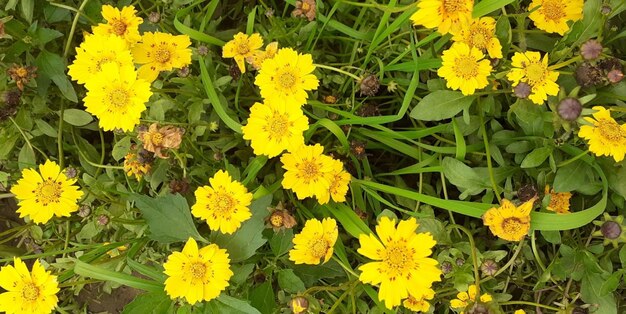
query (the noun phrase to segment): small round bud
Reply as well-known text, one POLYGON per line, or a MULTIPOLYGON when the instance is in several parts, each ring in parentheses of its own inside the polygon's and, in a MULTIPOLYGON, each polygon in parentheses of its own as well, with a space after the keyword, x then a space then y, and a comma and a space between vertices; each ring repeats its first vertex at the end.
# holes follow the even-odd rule
POLYGON ((304 297, 300 296, 297 296, 290 301, 290 307, 292 311, 293 314, 299 314, 304 313, 307 311, 309 304, 308 300, 304 297))
POLYGON ((455 262, 457 266, 461 266, 464 265, 465 261, 463 258, 457 258, 455 262))
POLYGON ((614 221, 607 221, 602 224, 601 228, 601 232, 604 237, 611 240, 617 239, 621 235, 622 231, 620 224, 614 221))
POLYGON ((615 69, 608 72, 607 77, 608 81, 614 84, 618 83, 623 79, 624 75, 622 71, 618 69, 615 69))
POLYGON ((449 273, 451 272, 453 267, 451 263, 447 261, 443 261, 441 265, 441 269, 444 275, 449 273))
POLYGON ((373 75, 369 75, 360 80, 360 93, 362 97, 364 95, 369 96, 375 96, 378 92, 380 87, 380 83, 377 76, 373 75))
POLYGON ((605 15, 609 15, 612 11, 612 8, 607 4, 606 4, 602 6, 600 12, 601 10, 601 14, 605 15))
POLYGON ((151 12, 148 17, 148 19, 150 22, 151 23, 156 24, 160 22, 161 17, 160 13, 156 12, 151 12))
POLYGON ((581 47, 580 52, 582 56, 585 60, 594 60, 600 57, 603 48, 600 42, 596 40, 592 39, 584 43, 581 47))
POLYGON ((483 275, 486 276, 492 276, 496 274, 499 269, 499 268, 498 264, 493 260, 490 259, 483 261, 480 268, 483 275))
POLYGON ((198 54, 201 56, 206 56, 208 53, 208 47, 204 45, 200 45, 197 49, 198 54))
POLYGON ((187 66, 185 66, 181 68, 177 71, 178 76, 184 78, 189 76, 191 72, 191 69, 187 66))
POLYGON ((573 121, 577 119, 580 115, 582 110, 582 106, 579 100, 575 98, 565 98, 559 103, 557 108, 559 116, 564 120, 569 121, 573 121))
POLYGON ((99 225, 104 226, 108 224, 109 222, 109 217, 105 215, 101 215, 99 216, 98 216, 96 221, 99 225))
POLYGON ((78 174, 78 170, 75 168, 71 166, 69 166, 65 169, 65 173, 64 173, 68 179, 72 179, 76 178, 78 174))
POLYGON ((90 215, 91 209, 89 205, 82 205, 81 207, 80 205, 77 215, 80 217, 84 218, 90 215))
POLYGON ((513 88, 513 89, 515 96, 521 99, 525 99, 530 95, 531 91, 531 86, 528 84, 524 82, 520 82, 518 85, 513 88))

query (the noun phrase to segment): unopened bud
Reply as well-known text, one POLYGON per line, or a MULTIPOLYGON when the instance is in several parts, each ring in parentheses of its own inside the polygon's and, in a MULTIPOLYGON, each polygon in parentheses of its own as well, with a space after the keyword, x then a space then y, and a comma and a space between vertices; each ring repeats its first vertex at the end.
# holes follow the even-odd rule
POLYGON ((560 117, 564 120, 569 121, 573 121, 577 119, 580 115, 582 110, 582 106, 579 100, 575 98, 564 98, 558 105, 558 113, 560 117))
POLYGON ((617 239, 621 235, 622 231, 620 224, 614 221, 607 221, 602 224, 601 228, 601 232, 604 237, 611 240, 617 239))
POLYGON ((528 84, 524 82, 520 82, 517 86, 515 86, 513 90, 516 97, 520 98, 521 99, 525 99, 530 95, 531 91, 531 86, 528 84))

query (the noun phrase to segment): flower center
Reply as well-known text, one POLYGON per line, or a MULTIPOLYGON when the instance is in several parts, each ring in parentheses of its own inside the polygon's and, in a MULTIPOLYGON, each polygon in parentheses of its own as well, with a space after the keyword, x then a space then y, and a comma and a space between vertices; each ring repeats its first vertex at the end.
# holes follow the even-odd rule
POLYGON ((316 239, 309 243, 309 247, 311 248, 312 255, 316 257, 317 258, 321 258, 325 256, 327 252, 329 247, 328 243, 325 239, 317 237, 316 239))
POLYGON ((113 31, 116 35, 121 36, 126 32, 127 25, 122 21, 117 19, 115 19, 111 24, 113 31))
POLYGON ((541 8, 546 18, 550 20, 559 20, 566 17, 565 11, 564 10, 565 4, 560 1, 553 1, 547 0, 549 1, 544 1, 541 8))
POLYGON ((158 146, 162 144, 163 140, 163 136, 161 133, 157 132, 156 132, 152 134, 151 133, 150 139, 151 143, 156 146, 158 146))
POLYGON ((49 203, 58 202, 62 192, 61 182, 56 182, 50 179, 47 180, 39 184, 34 192, 38 201, 46 205, 49 203))
POLYGON ((306 160, 308 161, 305 161, 298 167, 300 171, 300 177, 306 181, 307 182, 311 181, 319 175, 320 170, 318 165, 315 161, 311 160, 306 160))
POLYGON ((279 139, 286 136, 288 133, 289 121, 287 115, 275 112, 271 117, 268 122, 266 126, 266 130, 269 134, 270 139, 279 139))
POLYGON ((301 9, 303 10, 301 11, 305 11, 305 12, 310 10, 310 5, 305 1, 303 1, 301 9))
POLYGON ((26 283, 22 289, 21 293, 23 298, 24 299, 30 302, 36 301, 39 296, 39 289, 34 283, 30 282, 26 283))
POLYGON ((443 0, 443 6, 446 12, 448 13, 452 13, 463 10, 465 6, 464 5, 464 0, 443 0))
POLYGON ((284 72, 278 76, 278 82, 280 86, 284 89, 291 89, 295 85, 296 79, 296 78, 293 73, 286 71, 284 72))
POLYGON ((130 97, 129 93, 126 90, 119 88, 110 91, 108 95, 108 99, 111 105, 117 108, 122 108, 126 106, 128 102, 130 97))
POLYGON ((392 276, 392 280, 399 274, 404 274, 410 260, 409 250, 408 252, 406 247, 392 244, 386 248, 386 254, 383 260, 391 272, 392 276))
POLYGON ((16 71, 17 76, 22 77, 26 77, 28 75, 28 71, 27 69, 23 67, 18 67, 16 71))
POLYGON ((479 27, 475 28, 471 30, 471 35, 470 42, 471 46, 476 47, 480 49, 483 49, 487 47, 487 44, 491 36, 490 35, 486 29, 479 27))
POLYGON ((162 46, 157 49, 156 50, 154 56, 155 60, 159 63, 165 63, 169 61, 171 57, 171 54, 169 50, 165 47, 162 46))
POLYGON ((248 54, 250 50, 250 47, 247 41, 242 41, 237 44, 237 50, 239 54, 244 55, 248 54))
POLYGON ((196 262, 192 263, 189 269, 192 277, 194 279, 203 279, 207 271, 207 268, 205 264, 200 262, 196 262))
POLYGON ((461 56, 455 60, 454 70, 459 77, 463 79, 468 79, 476 77, 478 74, 479 66, 475 59, 470 56, 461 56))
POLYGON ((524 225, 520 219, 515 217, 508 217, 510 218, 505 218, 502 223, 502 227, 505 233, 509 235, 515 235, 519 234, 522 230, 524 226, 524 225))
POLYGON ((212 208, 219 214, 224 215, 230 213, 233 209, 235 205, 235 201, 231 195, 224 192, 218 192, 214 197, 211 208, 212 208))
POLYGON ((531 62, 526 68, 526 78, 528 82, 529 85, 533 86, 539 84, 544 81, 544 78, 547 72, 545 67, 541 63, 537 62, 531 62))
POLYGON ((626 139, 626 132, 622 131, 620 125, 615 121, 607 119, 602 119, 597 122, 597 127, 602 137, 612 142, 618 142, 626 139))
POLYGON ((275 227, 279 227, 283 226, 283 216, 279 214, 275 213, 274 212, 270 218, 270 221, 271 225, 275 227))
POLYGON ((96 71, 98 72, 102 71, 101 70, 102 65, 112 61, 114 59, 108 56, 105 56, 96 62, 96 71))

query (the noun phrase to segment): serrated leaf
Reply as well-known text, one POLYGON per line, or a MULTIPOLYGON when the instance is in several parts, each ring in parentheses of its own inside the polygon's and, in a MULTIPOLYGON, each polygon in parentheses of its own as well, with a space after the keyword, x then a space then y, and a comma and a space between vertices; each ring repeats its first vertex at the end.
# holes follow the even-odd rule
POLYGON ((415 108, 411 111, 410 116, 415 119, 425 121, 437 121, 454 117, 457 114, 463 110, 469 108, 473 102, 475 98, 474 96, 464 96, 460 91, 438 90, 429 94, 420 101, 415 108))
POLYGON ((169 194, 155 198, 143 195, 134 195, 130 197, 135 201, 136 208, 139 208, 149 227, 150 231, 149 237, 154 240, 164 243, 181 242, 185 241, 190 237, 202 241, 206 241, 198 232, 191 216, 189 207, 185 198, 179 194, 169 194))

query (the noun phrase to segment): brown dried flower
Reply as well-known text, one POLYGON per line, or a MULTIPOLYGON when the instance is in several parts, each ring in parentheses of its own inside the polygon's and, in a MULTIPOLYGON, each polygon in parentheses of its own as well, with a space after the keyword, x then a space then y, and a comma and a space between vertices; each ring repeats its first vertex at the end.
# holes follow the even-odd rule
POLYGON ((360 95, 363 96, 363 95, 370 96, 375 96, 378 92, 380 87, 380 83, 378 77, 375 75, 371 74, 364 77, 359 81, 360 89, 360 95))
POLYGON ((273 232, 278 232, 282 230, 289 229, 293 228, 297 223, 295 219, 284 206, 283 202, 279 202, 279 204, 274 208, 268 208, 271 213, 266 219, 267 224, 266 225, 269 229, 270 227, 275 231, 273 232))
POLYGON ((159 128, 157 123, 153 123, 147 131, 139 131, 138 137, 143 143, 143 148, 148 151, 155 153, 155 156, 166 160, 169 156, 161 151, 164 149, 177 149, 180 145, 182 140, 182 136, 184 132, 183 129, 172 126, 166 126, 159 128))
POLYGON ((8 68, 7 73, 10 77, 16 83, 19 90, 23 92, 24 85, 37 76, 36 72, 38 67, 32 66, 22 66, 14 64, 8 68))
POLYGON ((309 21, 313 21, 315 19, 316 13, 316 4, 315 0, 303 0, 301 1, 296 1, 295 5, 296 7, 297 8, 292 11, 292 16, 295 17, 306 17, 309 21))

